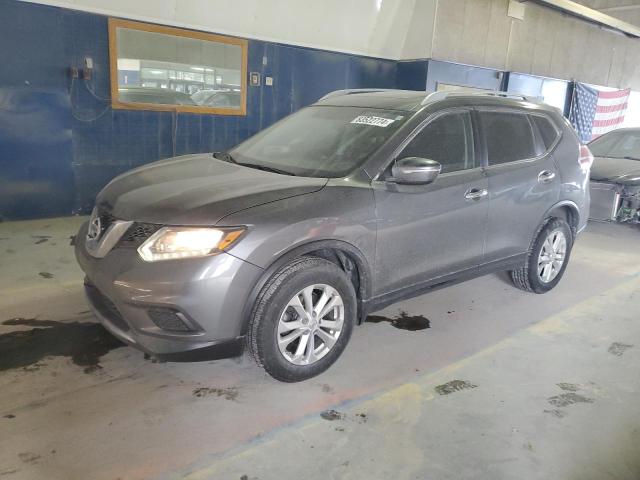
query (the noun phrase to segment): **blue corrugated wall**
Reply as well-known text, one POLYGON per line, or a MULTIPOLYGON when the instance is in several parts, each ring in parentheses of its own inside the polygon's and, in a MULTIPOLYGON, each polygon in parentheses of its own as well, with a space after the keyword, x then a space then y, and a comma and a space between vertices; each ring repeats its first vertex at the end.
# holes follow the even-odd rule
POLYGON ((136 166, 174 155, 227 149, 280 118, 316 100, 329 91, 344 88, 373 87, 395 88, 397 62, 259 41, 249 40, 248 70, 274 77, 274 86, 249 87, 246 117, 181 114, 166 112, 111 110, 110 106, 107 17, 65 9, 9 0, 0 0, 0 159, 0 219, 27 218, 60 215, 89 211, 97 192, 114 176, 136 166), (93 57, 94 71, 92 81, 70 80, 69 67, 82 67, 84 56, 93 57))
MULTIPOLYGON (((0 0, 0 155, 0 220, 65 215, 90 212, 96 193, 114 176, 134 167, 174 155, 225 150, 290 113, 313 102, 329 91, 345 88, 395 88, 434 91, 438 83, 506 90, 509 72, 433 60, 393 61, 253 40, 249 40, 248 71, 274 77, 274 86, 249 87, 245 117, 184 114, 166 112, 111 110, 110 102, 107 17, 99 15, 11 0, 0 0), (87 55, 95 61, 92 80, 70 80, 69 67, 81 68, 87 55)), ((536 95, 535 85, 540 84, 540 77, 520 75, 522 81, 531 83, 526 93, 536 95)))

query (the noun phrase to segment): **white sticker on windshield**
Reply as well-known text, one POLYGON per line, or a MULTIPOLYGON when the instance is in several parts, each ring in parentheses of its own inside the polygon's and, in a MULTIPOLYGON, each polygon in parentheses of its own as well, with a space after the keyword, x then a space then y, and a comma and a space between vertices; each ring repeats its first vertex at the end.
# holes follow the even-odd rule
POLYGON ((389 119, 381 117, 364 115, 362 115, 357 117, 349 123, 356 124, 360 124, 376 126, 381 127, 387 127, 396 120, 394 119, 389 119))

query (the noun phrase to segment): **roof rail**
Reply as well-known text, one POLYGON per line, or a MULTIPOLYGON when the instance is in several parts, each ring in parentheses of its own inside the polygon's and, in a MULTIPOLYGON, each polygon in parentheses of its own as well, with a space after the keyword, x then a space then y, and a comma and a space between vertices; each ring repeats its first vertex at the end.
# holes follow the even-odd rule
POLYGON ((441 91, 428 94, 421 103, 423 105, 437 101, 443 100, 452 96, 490 96, 508 98, 515 98, 535 103, 539 103, 540 99, 536 97, 527 96, 519 94, 515 94, 507 92, 497 91, 485 91, 479 90, 477 91, 441 91))
POLYGON ((318 101, 320 101, 335 97, 352 94, 365 93, 378 92, 393 91, 393 89, 371 88, 363 88, 359 89, 346 89, 338 90, 330 92, 319 99, 318 101))

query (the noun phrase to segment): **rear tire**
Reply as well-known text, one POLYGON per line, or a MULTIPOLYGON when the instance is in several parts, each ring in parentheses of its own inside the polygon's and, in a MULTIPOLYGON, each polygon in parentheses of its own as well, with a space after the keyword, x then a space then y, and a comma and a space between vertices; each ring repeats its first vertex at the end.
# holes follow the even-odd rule
POLYGON ((265 285, 258 296, 251 315, 247 338, 248 348, 255 361, 272 377, 282 382, 297 382, 311 378, 327 370, 342 354, 351 336, 357 309, 356 295, 352 283, 343 271, 330 261, 316 257, 306 256, 296 259, 279 270, 265 285))
POLYGON ((552 218, 540 230, 522 267, 510 272, 513 283, 519 289, 540 294, 548 292, 558 284, 562 277, 567 266, 573 244, 573 236, 570 226, 563 219, 552 218))

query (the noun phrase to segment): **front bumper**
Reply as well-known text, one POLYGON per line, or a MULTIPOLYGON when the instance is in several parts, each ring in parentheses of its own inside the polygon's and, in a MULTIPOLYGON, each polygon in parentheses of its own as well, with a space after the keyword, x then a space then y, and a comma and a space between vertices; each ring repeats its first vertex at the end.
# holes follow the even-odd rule
POLYGON ((249 293, 262 274, 262 269, 226 253, 204 258, 174 260, 149 263, 142 261, 134 248, 115 248, 103 258, 94 258, 86 250, 84 240, 87 228, 85 223, 78 232, 75 248, 76 259, 87 276, 85 288, 91 309, 107 330, 126 343, 157 357, 169 360, 195 360, 220 358, 238 355, 241 351, 244 322, 243 314, 249 293), (184 331, 167 330, 159 327, 150 314, 153 309, 176 312, 188 328, 184 331))

